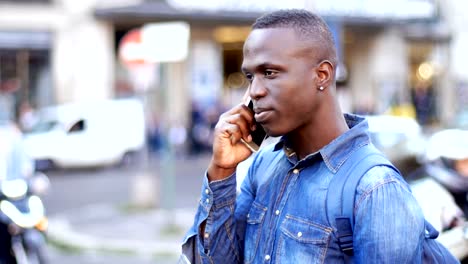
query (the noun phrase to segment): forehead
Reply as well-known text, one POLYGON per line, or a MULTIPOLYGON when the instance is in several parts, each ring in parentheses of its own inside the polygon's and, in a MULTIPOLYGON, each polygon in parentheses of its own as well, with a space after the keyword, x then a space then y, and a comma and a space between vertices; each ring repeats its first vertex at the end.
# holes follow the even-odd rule
POLYGON ((244 53, 244 67, 253 66, 257 63, 263 63, 267 61, 289 59, 304 57, 305 53, 312 47, 310 42, 300 38, 295 30, 291 28, 268 28, 264 29, 254 29, 249 35, 244 45, 243 53, 244 53))

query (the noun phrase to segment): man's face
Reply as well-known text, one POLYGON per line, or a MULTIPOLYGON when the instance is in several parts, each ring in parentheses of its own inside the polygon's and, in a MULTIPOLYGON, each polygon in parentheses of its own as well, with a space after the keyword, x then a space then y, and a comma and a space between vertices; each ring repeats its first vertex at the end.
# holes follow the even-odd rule
POLYGON ((468 177, 468 158, 466 158, 464 159, 456 160, 455 163, 455 168, 457 172, 461 175, 465 177, 468 177))
POLYGON ((272 28, 270 29, 256 29, 252 31, 244 45, 244 57, 242 69, 246 77, 250 82, 250 95, 254 102, 255 119, 262 125, 270 136, 281 136, 305 125, 310 121, 318 105, 315 68, 318 63, 307 41, 299 39, 297 33, 291 28, 272 28))

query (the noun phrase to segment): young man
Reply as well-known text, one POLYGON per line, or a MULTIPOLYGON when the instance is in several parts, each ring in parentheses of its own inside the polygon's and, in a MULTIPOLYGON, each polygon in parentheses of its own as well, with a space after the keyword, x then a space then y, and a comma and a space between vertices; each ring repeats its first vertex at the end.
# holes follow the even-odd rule
MULTIPOLYGON (((253 113, 242 103, 221 115, 216 127, 212 158, 205 176, 200 203, 193 228, 188 232, 183 245, 183 252, 186 258, 193 263, 343 263, 344 259, 326 215, 326 197, 330 181, 352 152, 370 143, 365 119, 351 115, 343 115, 337 101, 335 87, 336 53, 331 33, 323 20, 316 15, 304 10, 283 10, 268 14, 258 19, 253 25, 253 29, 245 43, 242 69, 246 78, 250 81, 249 94, 254 104, 253 113), (255 129, 254 118, 270 136, 282 136, 280 142, 261 150, 255 157, 241 188, 241 193, 236 197, 236 166, 251 155, 250 150, 240 140, 251 141, 250 131, 255 129)), ((354 212, 355 217, 354 234, 354 263, 418 263, 421 259, 421 242, 424 237, 424 219, 421 211, 406 184, 397 173, 388 167, 376 166, 362 177, 357 189, 354 212)))

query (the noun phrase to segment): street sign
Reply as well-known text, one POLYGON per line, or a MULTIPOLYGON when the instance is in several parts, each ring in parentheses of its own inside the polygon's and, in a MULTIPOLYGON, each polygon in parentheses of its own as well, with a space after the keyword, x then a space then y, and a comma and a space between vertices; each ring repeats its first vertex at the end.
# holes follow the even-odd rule
POLYGON ((125 67, 130 67, 139 66, 150 63, 149 62, 146 57, 148 57, 144 53, 144 49, 142 39, 141 29, 137 28, 131 30, 124 35, 119 44, 119 59, 125 67))
POLYGON ((190 36, 190 25, 184 22, 168 22, 164 23, 152 23, 144 25, 141 30, 144 52, 147 60, 160 63, 167 62, 176 62, 185 60, 187 56, 190 36))
POLYGON ((152 23, 144 25, 142 28, 135 28, 126 33, 119 44, 119 58, 123 65, 130 68, 149 64, 169 62, 176 62, 184 60, 187 56, 190 36, 190 28, 188 24, 184 22, 168 22, 166 23, 152 23))

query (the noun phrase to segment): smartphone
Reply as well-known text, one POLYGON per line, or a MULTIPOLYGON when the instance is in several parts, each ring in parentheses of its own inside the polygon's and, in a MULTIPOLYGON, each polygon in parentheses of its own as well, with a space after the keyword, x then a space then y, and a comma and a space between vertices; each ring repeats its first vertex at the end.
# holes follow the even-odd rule
MULTIPOLYGON (((260 124, 256 123, 256 130, 252 131, 251 132, 252 140, 251 142, 247 142, 242 139, 240 140, 253 152, 257 152, 264 139, 266 139, 268 136, 263 128, 260 124)), ((253 112, 253 102, 251 99, 248 104, 248 106, 253 112)))

